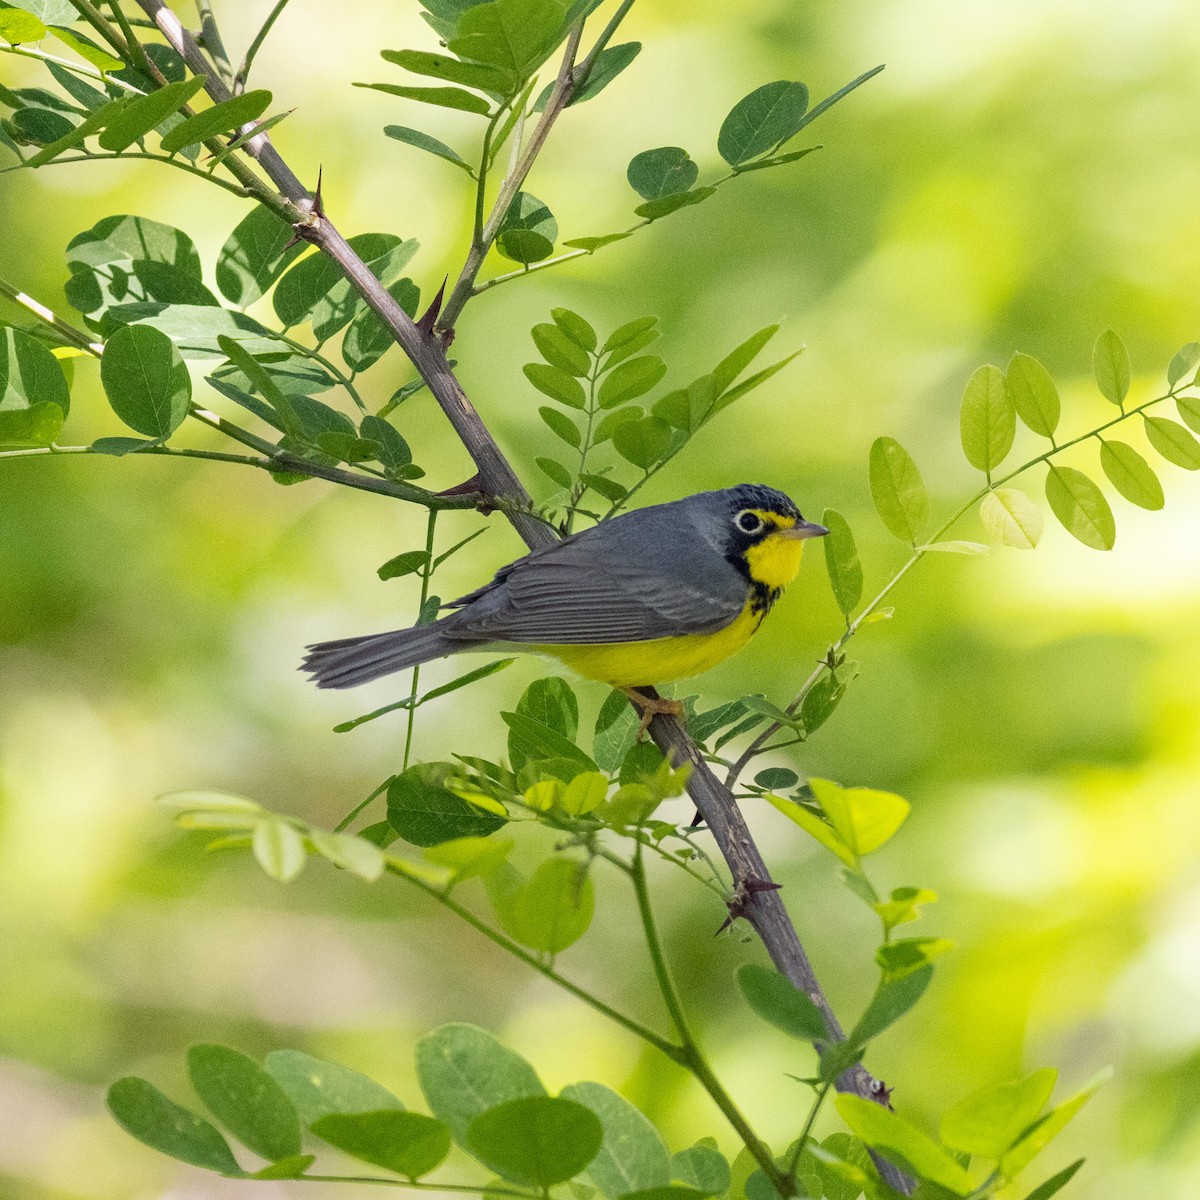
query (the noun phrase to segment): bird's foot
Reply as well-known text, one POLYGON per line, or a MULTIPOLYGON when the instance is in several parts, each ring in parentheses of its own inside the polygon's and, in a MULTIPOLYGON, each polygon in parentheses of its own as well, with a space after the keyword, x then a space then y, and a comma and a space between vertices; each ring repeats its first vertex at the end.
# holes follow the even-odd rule
POLYGON ((650 724, 654 717, 660 715, 668 715, 678 719, 684 716, 685 708, 682 702, 653 695, 648 695, 639 689, 624 687, 620 689, 640 711, 641 719, 637 736, 638 743, 643 740, 650 724))

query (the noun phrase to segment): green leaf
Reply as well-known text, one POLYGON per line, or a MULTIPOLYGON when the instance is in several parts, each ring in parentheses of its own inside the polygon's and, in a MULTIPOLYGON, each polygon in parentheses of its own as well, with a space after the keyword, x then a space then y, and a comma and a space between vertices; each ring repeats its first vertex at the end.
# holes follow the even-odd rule
POLYGON ((598 391, 598 401, 600 409, 610 409, 648 392, 663 378, 667 369, 665 362, 657 356, 648 355, 628 359, 613 369, 604 378, 598 391))
POLYGON ((797 773, 789 768, 773 767, 758 772, 755 777, 755 783, 762 788, 774 791, 784 790, 796 786, 799 782, 799 777, 797 773))
POLYGON ((776 970, 748 962, 737 969, 736 978, 745 999, 758 1016, 793 1037, 807 1041, 821 1040, 828 1037, 829 1033, 824 1017, 812 999, 776 970))
POLYGON ((360 432, 363 437, 376 443, 381 449, 379 459, 389 476, 393 475, 411 464, 412 459, 411 450, 402 435, 384 418, 369 415, 362 418, 360 425, 360 432))
POLYGON ((626 422, 639 420, 645 415, 644 410, 637 406, 624 406, 611 412, 599 421, 594 428, 592 440, 593 444, 598 446, 611 439, 616 429, 626 422))
POLYGON ((919 919, 920 915, 919 909, 925 905, 936 902, 937 894, 931 890, 913 887, 894 888, 888 901, 873 901, 872 906, 889 932, 897 926, 919 919))
POLYGON ((614 448, 621 457, 644 470, 648 470, 665 456, 670 448, 672 437, 670 426, 658 417, 648 416, 639 420, 624 422, 613 431, 612 439, 614 448))
POLYGON ((1127 348, 1118 334, 1111 329, 1107 329, 1098 338, 1094 346, 1092 359, 1094 376, 1101 394, 1112 403, 1121 406, 1129 392, 1131 377, 1131 364, 1127 348))
POLYGON ((574 422, 565 414, 555 409, 544 406, 538 409, 539 416, 555 435, 572 447, 578 449, 582 442, 582 435, 574 422))
POLYGON ((697 180, 699 168, 684 148, 667 146, 641 152, 631 160, 627 169, 627 179, 631 187, 646 200, 653 200, 689 191, 697 180))
POLYGON ((612 772, 618 768, 635 740, 638 723, 638 719, 627 697, 614 689, 605 700, 597 717, 593 737, 593 755, 597 764, 603 771, 612 772))
POLYGON ((23 141, 42 147, 56 145, 71 138, 75 128, 74 123, 64 114, 39 107, 24 107, 13 112, 10 119, 12 132, 23 141))
POLYGON ((803 350, 799 350, 757 372, 722 394, 714 403, 712 413, 721 411, 737 400, 760 386, 793 361, 803 350))
POLYGON ((18 9, 0 10, 0 37, 10 44, 15 46, 24 43, 35 42, 47 35, 47 28, 35 14, 18 9))
POLYGON ((594 770, 597 765, 563 733, 524 713, 500 713, 510 731, 508 741, 509 756, 516 770, 532 759, 563 759, 578 765, 581 769, 594 770))
POLYGON ((816 145, 785 154, 772 156, 743 164, 737 168, 737 174, 742 174, 752 171, 772 168, 800 160, 824 148, 820 145, 816 145))
POLYGON ((105 127, 125 106, 126 100, 110 101, 90 114, 85 120, 63 132, 62 136, 46 145, 36 154, 26 159, 24 165, 30 168, 35 168, 53 160, 66 150, 82 144, 86 139, 105 127))
POLYGON ((531 328, 531 336, 539 352, 548 363, 572 376, 586 377, 591 371, 591 356, 556 324, 540 323, 531 328))
POLYGON ((402 554, 397 554, 396 558, 391 558, 379 568, 377 574, 381 580, 399 580, 407 575, 413 575, 418 571, 431 559, 424 550, 407 550, 402 554))
MULTIPOLYGON (((343 359, 353 372, 361 372, 370 369, 396 342, 390 329, 373 309, 364 305, 350 323, 342 342, 341 350, 343 359)), ((415 317, 420 303, 420 288, 406 276, 391 284, 387 290, 392 297, 410 317, 415 317)))
POLYGON ((419 1040, 416 1049, 416 1068, 421 1090, 434 1115, 450 1126, 455 1140, 465 1147, 468 1127, 482 1113, 514 1099, 545 1096, 545 1090, 532 1066, 521 1056, 504 1046, 490 1034, 472 1025, 454 1023, 441 1026, 419 1040))
POLYGON ((859 1054, 864 1046, 878 1036, 914 1007, 932 980, 933 966, 926 964, 901 976, 893 978, 883 976, 871 1001, 849 1036, 847 1043, 859 1054))
POLYGON ((269 336, 264 326, 245 314, 223 308, 206 305, 184 305, 147 302, 117 305, 107 310, 107 318, 120 325, 152 326, 167 335, 185 359, 201 359, 227 356, 220 348, 222 336, 235 342, 251 355, 279 353, 279 342, 269 336))
POLYGON ((429 763, 414 766, 393 778, 387 790, 388 820, 399 836, 412 845, 426 847, 467 836, 485 836, 503 827, 505 820, 493 813, 483 811, 447 788, 444 781, 457 770, 450 764, 429 763))
POLYGON ((567 5, 553 0, 493 0, 467 9, 458 21, 457 35, 449 41, 448 48, 458 57, 494 67, 513 76, 518 85, 528 79, 559 42, 566 31, 567 5))
POLYGON ((1111 509, 1097 485, 1078 469, 1051 465, 1046 480, 1046 496, 1052 510, 1065 529, 1083 544, 1097 550, 1112 550, 1116 536, 1115 523, 1111 509))
POLYGON ((306 862, 306 855, 301 835, 291 824, 273 816, 266 816, 254 826, 252 845, 255 857, 266 874, 280 882, 289 882, 299 874, 306 862))
POLYGON ((603 1142, 603 1129, 599 1119, 588 1107, 571 1100, 541 1096, 529 1096, 504 1103, 483 1113, 470 1123, 467 1133, 467 1146, 486 1166, 507 1178, 543 1189, 578 1175, 595 1157, 603 1142))
POLYGON ((718 135, 718 150, 724 160, 734 167, 775 149, 799 131, 809 103, 808 88, 801 82, 777 81, 759 87, 737 103, 724 120, 718 135))
POLYGON ((122 421, 137 432, 152 438, 166 438, 175 431, 186 418, 191 397, 191 380, 181 356, 167 335, 150 326, 134 325, 118 329, 106 342, 101 361, 101 380, 110 404, 122 421))
POLYGON ((981 503, 980 512, 981 519, 990 536, 1010 547, 1021 549, 1034 549, 1038 543, 1043 531, 1043 518, 1037 506, 1020 490, 1006 488, 997 488, 986 495, 981 503))
MULTIPOLYGON (((625 346, 651 332, 659 319, 655 316, 646 316, 632 320, 620 326, 609 335, 601 347, 600 353, 605 354, 625 346)), ((658 336, 656 331, 653 336, 658 336)))
POLYGON ((587 320, 577 313, 563 307, 557 307, 551 310, 551 316, 555 323, 578 346, 590 353, 596 350, 598 338, 595 330, 587 320))
POLYGON ((320 1117, 312 1125, 312 1130, 318 1137, 353 1157, 414 1180, 434 1170, 450 1152, 451 1136, 448 1126, 434 1118, 418 1113, 385 1109, 380 1111, 357 1113, 334 1113, 320 1117))
POLYGON ((162 138, 161 149, 169 155, 189 146, 235 130, 256 120, 271 103, 272 93, 266 90, 255 90, 240 94, 185 119, 175 126, 162 138))
POLYGON ((567 467, 553 459, 539 456, 535 458, 535 463, 559 488, 570 489, 573 483, 573 477, 571 472, 567 467))
POLYGON ((373 90, 435 106, 487 116, 492 112, 488 101, 472 93, 454 87, 415 87, 383 83, 354 82, 353 86, 373 90))
POLYGON ((198 1167, 231 1176, 244 1175, 225 1139, 212 1124, 190 1111, 175 1104, 148 1082, 136 1077, 125 1077, 112 1084, 107 1093, 107 1104, 117 1122, 133 1137, 163 1154, 198 1167))
POLYGON ((590 254, 602 247, 630 237, 631 233, 626 231, 605 235, 564 240, 563 245, 572 248, 580 249, 590 254))
POLYGON ((1146 435, 1152 447, 1169 462, 1188 470, 1200 470, 1200 442, 1182 425, 1167 418, 1148 416, 1144 418, 1146 435))
POLYGON ((1200 399, 1194 397, 1178 396, 1176 400, 1177 409, 1184 422, 1195 432, 1200 432, 1200 399))
POLYGON ((971 465, 980 470, 989 472, 999 466, 1011 449, 1015 438, 1016 410, 1008 391, 1004 373, 996 366, 989 364, 980 367, 972 374, 964 391, 960 412, 960 433, 964 453, 971 465))
POLYGON ((1074 1176, 1086 1161, 1082 1157, 1045 1181, 1026 1197, 1026 1200, 1048 1200, 1059 1192, 1074 1176))
POLYGON ((142 218, 116 214, 100 221, 92 228, 74 237, 67 246, 67 259, 71 275, 65 286, 68 301, 80 311, 96 318, 123 302, 168 299, 152 295, 138 270, 144 271, 146 262, 162 263, 191 278, 202 288, 202 268, 193 240, 179 230, 142 218))
POLYGON ((1006 376, 1008 393, 1021 419, 1034 433, 1047 438, 1052 438, 1059 421, 1061 406, 1056 386, 1048 371, 1038 360, 1018 351, 1011 357, 1006 376))
POLYGON ((308 1125, 331 1113, 351 1114, 389 1109, 402 1110, 404 1106, 390 1091, 361 1073, 299 1051, 281 1050, 267 1053, 263 1066, 288 1097, 304 1124, 308 1125))
POLYGON ((187 1055, 189 1076, 195 1090, 211 1113, 251 1150, 274 1162, 301 1152, 300 1125, 296 1110, 280 1085, 253 1059, 226 1046, 202 1044, 190 1048, 187 1055))
POLYGON ((210 167, 217 165, 255 138, 269 131, 291 115, 294 109, 289 109, 247 126, 240 134, 230 140, 208 160, 210 167))
POLYGON ((564 858, 552 858, 542 863, 514 899, 504 925, 513 937, 528 948, 553 955, 561 952, 579 940, 589 927, 594 913, 594 888, 585 864, 564 858))
POLYGON ((809 778, 809 786, 838 835, 857 857, 871 853, 886 843, 898 830, 909 814, 911 807, 907 801, 894 793, 868 788, 846 788, 825 779, 809 778))
POLYGON ((970 1176, 958 1162, 923 1133, 884 1106, 851 1094, 843 1094, 836 1097, 835 1104, 845 1123, 870 1146, 888 1156, 893 1151, 921 1178, 939 1185, 955 1195, 966 1196, 973 1190, 970 1176))
POLYGON ((800 712, 800 723, 807 734, 811 735, 827 721, 841 701, 849 684, 856 678, 859 672, 858 662, 848 660, 834 670, 828 672, 817 680, 804 697, 800 712))
POLYGON ((942 1118, 941 1137, 945 1144, 969 1154, 998 1162, 1036 1119, 1050 1098, 1057 1076, 1054 1069, 1039 1069, 1022 1080, 993 1085, 971 1095, 948 1109, 942 1118))
POLYGON ((531 194, 522 191, 516 194, 499 228, 495 243, 497 251, 506 258, 524 264, 538 262, 550 256, 558 236, 558 223, 546 204, 531 194))
POLYGON ((776 323, 757 331, 727 355, 710 373, 718 393, 724 393, 751 363, 779 330, 780 326, 776 323))
POLYGON ((922 969, 937 958, 954 949, 954 943, 947 939, 926 936, 893 940, 877 948, 875 959, 888 980, 899 980, 922 969))
POLYGON ((100 147, 108 151, 121 152, 148 133, 183 106, 204 87, 204 76, 175 83, 170 83, 158 90, 127 103, 99 137, 100 147))
POLYGON ((485 65, 477 62, 465 62, 447 55, 413 50, 381 50, 381 56, 384 60, 416 74, 443 80, 480 91, 510 94, 514 91, 515 77, 512 72, 485 65))
POLYGON ((825 509, 821 522, 830 532, 823 540, 826 566, 832 590, 839 609, 845 617, 849 618, 861 599, 863 587, 863 572, 853 534, 845 518, 837 510, 825 509))
POLYGON ((1167 369, 1168 384, 1172 387, 1193 370, 1200 362, 1200 342, 1191 342, 1184 345, 1171 359, 1167 369))
POLYGON ((872 497, 877 511, 886 527, 899 539, 915 545, 929 514, 928 494, 916 464, 899 443, 889 437, 878 437, 870 449, 869 476, 872 497))
POLYGON ((103 72, 119 70, 125 66, 122 60, 83 36, 67 29, 57 28, 52 31, 54 36, 80 56, 103 72))
POLYGON ((36 16, 47 26, 68 26, 80 17, 70 0, 9 0, 12 7, 24 10, 36 16))
POLYGON ((729 1189, 731 1180, 730 1166, 722 1153, 714 1147, 702 1142, 671 1156, 670 1179, 686 1185, 706 1196, 722 1195, 729 1189))
POLYGON ((714 195, 716 191, 715 187, 703 186, 692 190, 666 195, 639 205, 634 210, 636 215, 652 222, 669 215, 683 208, 699 204, 714 195))
POLYGON ((0 411, 0 445, 35 446, 50 446, 55 442, 64 424, 63 410, 53 402, 38 402, 24 409, 0 411))
POLYGON ((301 240, 288 247, 293 238, 292 226, 268 209, 257 206, 236 225, 217 257, 217 285, 223 296, 233 304, 248 305, 259 299, 307 247, 301 240))
MULTIPOLYGON (((289 269, 278 282, 273 297, 273 306, 280 321, 288 328, 308 320, 318 341, 326 340, 350 322, 365 304, 334 260, 322 253, 304 258, 289 269)), ((349 238, 347 243, 363 260, 371 272, 386 286, 395 282, 418 248, 417 240, 402 241, 397 235, 368 233, 349 238)))
POLYGON ((1077 1094, 1053 1109, 1027 1132, 1004 1156, 1000 1164, 1000 1172, 1006 1178, 1012 1178, 1028 1165, 1062 1130, 1091 1098, 1112 1076, 1111 1068, 1106 1068, 1097 1075, 1077 1094))
POLYGON ((1106 476, 1120 494, 1127 500, 1140 507, 1151 510, 1158 510, 1164 507, 1164 494, 1160 481, 1145 459, 1132 447, 1121 441, 1102 440, 1100 456, 1101 464, 1106 476))
POLYGON ((316 830, 310 830, 309 837, 315 851, 335 865, 369 882, 373 882, 382 876, 385 867, 384 859, 377 845, 356 835, 316 830))
POLYGON ((434 137, 421 131, 408 127, 396 125, 386 125, 383 131, 389 138, 418 148, 445 160, 463 169, 474 178, 474 168, 452 148, 434 137))
POLYGON ((713 411, 717 396, 717 385, 712 375, 703 375, 684 388, 671 392, 659 399, 653 406, 654 415, 664 420, 674 428, 690 433, 699 428, 713 411))
POLYGON ((558 367, 543 363, 528 363, 523 368, 523 372, 535 388, 547 396, 575 409, 585 409, 587 401, 584 388, 577 378, 558 367))
MULTIPOLYGON (((569 105, 579 104, 594 97, 631 64, 637 56, 642 46, 641 42, 630 42, 607 47, 597 56, 583 86, 578 89, 569 101, 569 105)), ((544 101, 539 96, 539 102, 544 105, 544 101)))
POLYGON ((417 703, 418 707, 432 700, 451 693, 490 676, 510 666, 517 659, 511 657, 497 659, 467 672, 444 684, 438 685, 422 695, 417 703))
POLYGON ((666 1147, 656 1129, 640 1110, 614 1091, 598 1083, 582 1082, 566 1086, 561 1093, 561 1098, 580 1104, 592 1111, 600 1121, 604 1137, 600 1149, 588 1165, 583 1177, 611 1200, 616 1200, 633 1192, 667 1185, 671 1177, 671 1160, 666 1147))
MULTIPOLYGON (((48 403, 58 408, 62 418, 68 414, 70 406, 69 387, 58 360, 41 342, 20 330, 10 327, 0 327, 0 414, 28 413, 36 406, 48 403)), ((36 424, 41 425, 45 418, 45 412, 36 424)))

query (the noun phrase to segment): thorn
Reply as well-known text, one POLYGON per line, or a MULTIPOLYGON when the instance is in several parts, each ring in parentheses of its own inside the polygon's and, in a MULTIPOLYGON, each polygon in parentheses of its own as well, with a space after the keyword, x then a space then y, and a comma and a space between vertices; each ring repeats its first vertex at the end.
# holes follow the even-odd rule
POLYGON ((477 473, 459 484, 435 493, 438 497, 447 497, 473 494, 481 491, 481 474, 477 473))
POLYGON ((781 889, 782 885, 769 880, 764 880, 751 876, 738 882, 731 897, 726 902, 728 916, 716 932, 717 936, 732 925, 737 919, 745 917, 756 894, 781 889))
POLYGON ((426 337, 430 336, 433 332, 434 326, 441 309, 446 285, 449 277, 446 277, 426 311, 416 322, 417 329, 426 337))
POLYGON ((298 224, 293 226, 293 234, 280 253, 284 253, 288 250, 306 239, 302 236, 300 230, 305 226, 298 224))
POLYGON ((311 211, 314 217, 319 219, 325 216, 322 199, 323 165, 318 169, 318 181, 315 193, 312 200, 311 211))

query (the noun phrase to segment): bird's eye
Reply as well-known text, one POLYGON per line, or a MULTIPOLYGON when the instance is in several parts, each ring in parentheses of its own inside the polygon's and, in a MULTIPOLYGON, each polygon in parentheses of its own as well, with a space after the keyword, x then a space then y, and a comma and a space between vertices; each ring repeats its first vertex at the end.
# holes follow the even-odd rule
POLYGON ((738 529, 747 534, 756 534, 764 528, 764 522, 757 514, 749 510, 744 510, 735 517, 734 522, 738 529))

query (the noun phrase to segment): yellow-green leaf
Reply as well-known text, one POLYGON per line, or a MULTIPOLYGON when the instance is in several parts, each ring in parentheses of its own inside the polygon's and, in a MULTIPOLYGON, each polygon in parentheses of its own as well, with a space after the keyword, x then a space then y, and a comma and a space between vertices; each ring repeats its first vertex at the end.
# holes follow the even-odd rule
POLYGON ((1107 501, 1096 484, 1082 472, 1074 468, 1051 466, 1046 481, 1046 496, 1052 510, 1064 528, 1083 544, 1098 550, 1111 550, 1115 542, 1116 533, 1114 517, 1107 501))
POLYGON ((1040 510, 1024 493, 1016 489, 998 488, 988 493, 981 502, 980 515, 983 523, 989 534, 1003 544, 1017 549, 1034 549, 1043 533, 1043 520, 1040 510))

